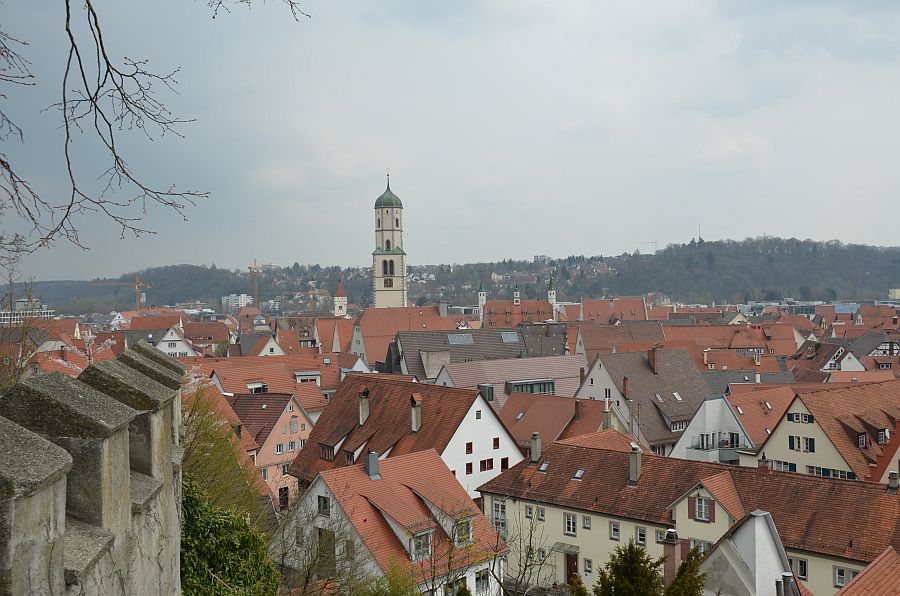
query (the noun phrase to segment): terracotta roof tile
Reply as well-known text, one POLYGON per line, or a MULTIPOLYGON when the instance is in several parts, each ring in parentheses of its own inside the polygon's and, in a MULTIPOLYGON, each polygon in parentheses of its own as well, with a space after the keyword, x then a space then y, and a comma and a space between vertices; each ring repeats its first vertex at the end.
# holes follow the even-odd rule
POLYGON ((900 548, 900 499, 877 484, 815 477, 793 473, 770 471, 762 474, 758 469, 664 457, 642 453, 642 472, 635 486, 629 486, 629 454, 621 449, 598 449, 558 442, 546 446, 537 465, 525 460, 479 488, 484 493, 498 494, 666 525, 672 525, 671 505, 698 483, 724 472, 730 474, 745 511, 759 509, 770 512, 786 548, 863 562, 873 561, 888 545, 900 548), (586 471, 581 481, 572 480, 579 467, 586 471), (548 462, 545 473, 538 472, 538 465, 548 462))
MULTIPOLYGON (((364 311, 358 322, 365 347, 365 352, 369 364, 373 364, 377 361, 384 361, 390 343, 399 331, 426 330, 450 330, 457 329, 460 323, 464 321, 465 317, 454 315, 441 317, 437 306, 422 306, 420 307, 368 308, 364 311)), ((344 331, 341 329, 341 342, 346 341, 343 336, 344 331)), ((325 347, 330 350, 330 345, 325 347)))
POLYGON ((888 546, 885 550, 842 589, 838 591, 836 596, 880 596, 897 593, 900 589, 900 556, 893 546, 888 546))
POLYGON ((400 560, 409 565, 418 582, 446 574, 449 566, 455 569, 469 566, 506 551, 505 543, 497 543, 495 531, 433 448, 379 461, 380 479, 372 480, 360 464, 321 472, 322 477, 363 542, 384 571, 400 560), (412 532, 426 528, 434 528, 432 545, 434 557, 413 563, 406 548, 389 526, 385 515, 412 532), (455 519, 471 518, 473 542, 463 547, 453 547, 447 534, 436 523, 428 503, 440 509, 455 519))
POLYGON ((390 457, 430 449, 442 452, 478 395, 478 391, 452 388, 397 380, 384 375, 370 375, 350 374, 343 381, 327 407, 316 422, 304 448, 298 454, 291 466, 291 474, 305 481, 312 481, 316 474, 324 470, 347 466, 346 452, 353 453, 362 448, 382 454, 390 450, 390 457), (417 433, 411 434, 410 396, 417 392, 422 398, 421 427, 417 433), (368 390, 369 414, 364 424, 360 425, 360 392, 368 390), (331 461, 320 458, 320 444, 334 448, 340 442, 341 453, 335 452, 331 461))
POLYGON ((726 396, 726 398, 738 420, 744 428, 753 444, 758 447, 763 444, 782 417, 795 396, 795 391, 788 387, 780 387, 726 396))
POLYGON ((701 479, 700 483, 705 487, 718 503, 722 505, 732 518, 739 520, 743 518, 747 513, 744 508, 731 475, 728 471, 723 471, 709 477, 701 479))

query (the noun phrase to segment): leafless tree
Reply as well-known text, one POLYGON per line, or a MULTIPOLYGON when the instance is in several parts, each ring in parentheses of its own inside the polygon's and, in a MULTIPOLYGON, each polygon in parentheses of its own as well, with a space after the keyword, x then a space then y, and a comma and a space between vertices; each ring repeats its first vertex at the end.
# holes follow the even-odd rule
POLYGON ((533 586, 550 587, 554 579, 554 571, 548 563, 550 550, 543 522, 522 516, 520 507, 515 508, 516 514, 510 517, 506 515, 505 504, 502 518, 496 515, 492 519, 496 532, 497 543, 504 542, 508 548, 507 554, 494 556, 491 565, 491 574, 500 585, 505 596, 519 596, 533 586))
MULTIPOLYGON (((67 241, 80 248, 86 248, 79 234, 78 215, 101 214, 117 226, 122 237, 155 233, 141 223, 151 207, 163 207, 184 217, 187 208, 208 195, 205 191, 159 186, 148 181, 125 159, 119 139, 123 133, 135 132, 152 139, 168 135, 183 136, 179 128, 193 119, 176 116, 166 106, 160 93, 176 93, 178 68, 160 72, 152 69, 148 59, 118 58, 120 51, 109 47, 105 38, 103 22, 93 0, 63 0, 60 15, 67 41, 67 52, 59 94, 47 110, 59 115, 63 133, 62 152, 65 159, 67 190, 62 197, 48 197, 38 191, 6 151, 8 142, 24 142, 24 131, 1 106, 10 89, 35 84, 36 78, 24 53, 28 45, 25 37, 0 29, 0 144, 0 217, 12 214, 30 230, 24 234, 0 231, 0 260, 11 254, 31 251, 59 240, 67 241), (90 175, 86 178, 73 150, 73 142, 80 134, 93 139, 107 159, 97 184, 90 175)), ((251 6, 255 0, 206 0, 214 18, 231 4, 251 6)), ((308 15, 301 10, 299 0, 282 0, 295 20, 308 15)))

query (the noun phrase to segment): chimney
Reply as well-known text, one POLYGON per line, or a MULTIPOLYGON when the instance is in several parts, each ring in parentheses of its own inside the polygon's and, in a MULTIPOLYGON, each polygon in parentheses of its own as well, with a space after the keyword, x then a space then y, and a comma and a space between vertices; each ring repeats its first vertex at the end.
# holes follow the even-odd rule
POLYGON ((892 494, 897 494, 900 487, 900 478, 898 478, 898 472, 891 471, 893 472, 889 472, 888 479, 888 484, 887 491, 892 494))
POLYGON ((756 373, 755 378, 755 382, 756 384, 760 384, 761 382, 761 375, 760 373, 756 373))
POLYGON ((776 596, 785 596, 783 581, 781 578, 780 578, 775 581, 775 590, 776 596))
POLYGON ((610 406, 610 402, 609 398, 605 398, 605 404, 603 420, 603 430, 612 430, 612 415, 610 406))
POLYGON ((580 381, 580 383, 583 383, 585 379, 586 375, 586 371, 584 367, 580 367, 579 375, 580 381))
POLYGON ((442 300, 438 302, 438 306, 439 316, 442 318, 446 318, 448 314, 448 309, 449 305, 447 301, 442 300))
POLYGON ((580 421, 582 417, 582 405, 581 400, 575 398, 575 404, 574 421, 580 421))
POLYGON ((369 416, 369 391, 367 387, 363 387, 359 394, 359 424, 361 427, 365 423, 369 416))
POLYGON ((666 531, 666 535, 663 544, 663 552, 665 560, 664 565, 664 583, 668 586, 675 577, 680 566, 681 562, 681 542, 675 529, 670 528, 666 531))
POLYGON ((364 461, 364 469, 371 480, 379 480, 382 478, 379 470, 379 454, 373 451, 369 450, 366 454, 364 461))
POLYGON ((658 370, 657 353, 661 345, 655 344, 648 352, 648 363, 650 367, 654 374, 658 374, 658 370))
POLYGON ((59 350, 59 359, 65 362, 66 360, 66 351, 64 347, 60 347, 59 350))
POLYGON ((530 462, 535 463, 539 461, 541 457, 541 441, 540 436, 538 432, 533 432, 531 436, 530 462))
POLYGON ((794 587, 794 577, 792 572, 782 572, 782 581, 783 589, 785 596, 794 596, 795 592, 794 587))
POLYGON ((622 383, 622 396, 627 399, 628 399, 628 377, 624 375, 622 383))
POLYGON ((421 428, 422 416, 421 410, 422 398, 419 393, 414 393, 410 396, 411 414, 411 431, 414 435, 421 428))
POLYGON ((641 466, 642 452, 638 444, 634 442, 630 443, 631 448, 629 468, 629 486, 636 486, 641 474, 641 466))
POLYGON ((704 366, 708 366, 709 362, 708 363, 708 358, 710 349, 706 347, 703 351, 703 360, 704 366))
POLYGON ((758 474, 763 476, 768 475, 769 471, 769 463, 765 456, 764 452, 761 459, 758 462, 758 474))

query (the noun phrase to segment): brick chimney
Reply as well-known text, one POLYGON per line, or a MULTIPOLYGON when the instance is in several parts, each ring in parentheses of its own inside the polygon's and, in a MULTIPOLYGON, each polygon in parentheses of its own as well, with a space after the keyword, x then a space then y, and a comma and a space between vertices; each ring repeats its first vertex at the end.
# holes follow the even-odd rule
POLYGON ((365 423, 369 416, 369 391, 367 387, 363 386, 359 393, 359 424, 361 427, 365 423))
POLYGON ((580 400, 576 398, 575 400, 574 417, 573 419, 576 421, 580 421, 582 418, 582 411, 583 405, 580 400))
POLYGON ((654 374, 658 374, 658 351, 661 347, 658 343, 648 350, 648 363, 650 367, 654 374))
POLYGON ((628 377, 624 375, 622 383, 622 396, 627 399, 628 397, 628 377))
POLYGON ((418 393, 413 393, 410 398, 411 414, 411 431, 414 435, 421 428, 422 420, 422 396, 418 393))
POLYGON ((897 494, 900 487, 900 477, 898 477, 898 472, 892 472, 889 472, 888 479, 887 491, 892 494, 897 494))
POLYGON ((708 366, 709 362, 709 353, 710 349, 706 347, 703 351, 703 360, 704 366, 708 366))
POLYGON ((761 459, 758 462, 757 470, 758 474, 763 476, 768 475, 770 469, 768 460, 766 458, 764 452, 761 459))
POLYGON ((666 532, 666 536, 663 542, 663 553, 665 558, 664 569, 664 583, 668 586, 675 577, 682 561, 682 541, 680 540, 676 531, 670 528, 666 532))
POLYGON ((541 441, 540 436, 538 432, 533 432, 531 436, 530 461, 533 463, 539 462, 541 455, 541 441))

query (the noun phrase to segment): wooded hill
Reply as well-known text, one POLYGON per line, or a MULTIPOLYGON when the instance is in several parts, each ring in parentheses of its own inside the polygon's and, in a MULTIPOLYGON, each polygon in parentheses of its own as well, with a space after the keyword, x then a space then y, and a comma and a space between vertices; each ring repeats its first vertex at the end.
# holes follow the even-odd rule
MULTIPOLYGON (((799 300, 872 299, 883 297, 888 289, 900 287, 900 249, 770 237, 736 241, 694 242, 668 246, 653 255, 625 254, 612 257, 572 256, 543 263, 509 260, 461 265, 410 266, 410 274, 432 273, 436 279, 410 285, 410 301, 417 304, 433 303, 442 298, 459 305, 477 303, 477 285, 484 279, 490 298, 510 297, 517 282, 524 297, 544 297, 549 276, 554 276, 559 300, 572 301, 609 295, 636 295, 652 291, 662 292, 676 301, 691 303, 744 302, 750 300, 774 300, 789 296, 799 300), (502 280, 492 284, 492 274, 502 275, 502 280)), ((170 304, 202 299, 217 309, 221 295, 252 292, 248 272, 195 265, 174 265, 141 271, 141 278, 153 286, 147 291, 152 304, 170 304)), ((352 304, 367 305, 371 297, 371 282, 366 270, 297 264, 261 274, 260 291, 263 300, 293 293, 307 294, 311 283, 329 293, 343 276, 352 304)), ((69 313, 100 312, 134 307, 134 289, 127 286, 112 287, 85 282, 54 281, 33 283, 32 294, 61 311, 69 313)), ((115 280, 98 281, 131 281, 135 274, 128 273, 115 280)))

